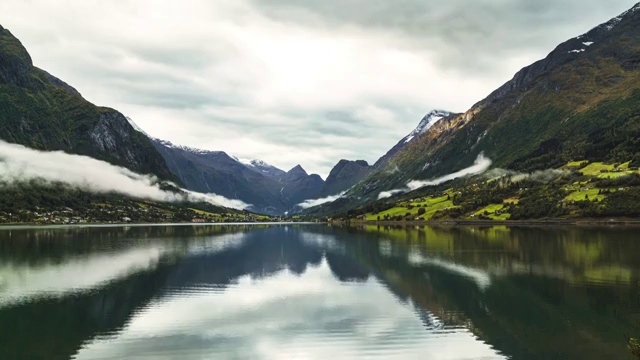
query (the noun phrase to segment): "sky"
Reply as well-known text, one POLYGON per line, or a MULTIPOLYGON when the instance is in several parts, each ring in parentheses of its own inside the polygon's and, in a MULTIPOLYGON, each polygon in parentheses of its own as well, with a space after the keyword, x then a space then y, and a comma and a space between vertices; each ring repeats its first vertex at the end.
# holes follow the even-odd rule
POLYGON ((424 115, 435 108, 462 113, 509 79, 521 68, 545 56, 559 43, 583 33, 632 7, 637 0, 385 0, 188 0, 178 1, 144 0, 3 0, 0 4, 0 23, 18 37, 28 49, 35 64, 77 88, 89 102, 117 109, 134 120, 147 134, 182 145, 212 150, 222 150, 240 158, 260 159, 287 170, 300 163, 308 172, 326 176, 339 159, 363 159, 373 163, 415 127, 424 115))

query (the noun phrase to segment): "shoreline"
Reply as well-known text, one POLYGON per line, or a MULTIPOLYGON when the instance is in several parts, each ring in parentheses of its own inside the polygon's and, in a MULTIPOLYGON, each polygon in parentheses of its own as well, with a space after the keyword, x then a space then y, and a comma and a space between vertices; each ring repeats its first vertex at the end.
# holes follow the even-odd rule
POLYGON ((119 227, 153 227, 172 226, 174 227, 181 226, 185 227, 190 226, 244 226, 273 225, 304 225, 325 224, 327 223, 305 222, 232 222, 226 223, 222 222, 216 223, 190 223, 187 222, 183 223, 96 223, 74 224, 48 224, 26 223, 0 223, 0 230, 28 229, 39 228, 70 228, 119 227))
POLYGON ((361 221, 330 221, 329 224, 356 225, 400 226, 436 226, 440 225, 457 226, 594 226, 612 225, 619 226, 640 226, 640 219, 612 219, 608 220, 596 219, 547 219, 543 220, 509 220, 505 221, 483 220, 444 220, 440 221, 422 220, 400 221, 361 221))

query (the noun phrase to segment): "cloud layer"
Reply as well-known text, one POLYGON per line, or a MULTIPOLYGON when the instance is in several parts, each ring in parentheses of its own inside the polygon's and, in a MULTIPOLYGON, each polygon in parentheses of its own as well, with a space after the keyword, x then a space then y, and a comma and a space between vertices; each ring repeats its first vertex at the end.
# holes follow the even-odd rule
POLYGON ((341 198, 345 195, 346 191, 344 191, 339 194, 318 199, 309 199, 297 205, 297 206, 303 208, 301 209, 306 209, 321 205, 327 203, 333 202, 341 198))
POLYGON ((372 0, 245 0, 223 1, 193 0, 170 2, 155 0, 122 0, 115 3, 96 0, 5 0, 0 3, 0 22, 22 40, 33 56, 35 64, 66 80, 93 102, 113 107, 132 117, 148 134, 185 145, 228 152, 242 158, 259 158, 287 170, 300 162, 308 170, 325 175, 340 158, 375 160, 415 127, 424 114, 435 107, 462 112, 513 76, 518 69, 542 57, 563 41, 586 31, 631 7, 636 0, 538 0, 480 0, 476 1, 372 0))
POLYGON ((450 174, 431 180, 423 181, 425 180, 413 180, 408 182, 405 188, 381 192, 378 197, 378 199, 388 198, 396 194, 403 193, 419 189, 419 188, 438 185, 448 181, 467 176, 481 174, 488 170, 493 162, 482 154, 480 154, 472 166, 450 174))
POLYGON ((187 191, 179 194, 160 189, 158 179, 151 176, 141 175, 124 168, 85 156, 73 155, 62 152, 46 152, 30 149, 20 145, 12 144, 0 140, 0 181, 1 185, 10 185, 15 183, 36 180, 66 184, 87 191, 98 193, 118 193, 133 197, 165 202, 192 201, 201 202, 207 202, 217 205, 239 209, 244 209, 251 206, 239 200, 231 200, 215 194, 204 194, 187 191))

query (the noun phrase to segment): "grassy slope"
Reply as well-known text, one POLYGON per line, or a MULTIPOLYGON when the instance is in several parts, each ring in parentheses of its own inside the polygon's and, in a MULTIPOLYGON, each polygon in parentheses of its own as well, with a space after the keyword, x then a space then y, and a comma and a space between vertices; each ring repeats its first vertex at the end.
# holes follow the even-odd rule
POLYGON ((616 212, 620 216, 634 216, 640 213, 640 204, 624 196, 631 191, 640 190, 640 181, 632 176, 640 176, 639 170, 629 170, 630 162, 611 164, 600 162, 570 161, 561 168, 574 170, 549 183, 540 183, 533 181, 526 181, 522 183, 510 183, 507 176, 490 180, 473 179, 456 183, 455 187, 440 192, 436 189, 426 188, 401 196, 397 199, 383 200, 352 212, 348 215, 343 214, 338 217, 349 217, 355 219, 357 214, 364 214, 366 221, 387 220, 415 220, 418 216, 421 220, 450 219, 483 219, 504 221, 512 219, 512 212, 518 212, 518 220, 546 218, 547 207, 556 209, 560 217, 566 218, 607 216, 616 212), (520 211, 526 207, 538 207, 537 211, 520 211), (602 170, 620 172, 602 174, 602 170), (418 211, 422 208, 427 211, 419 216, 418 211), (618 174, 609 178, 601 175, 618 174), (616 194, 615 199, 608 198, 616 194))

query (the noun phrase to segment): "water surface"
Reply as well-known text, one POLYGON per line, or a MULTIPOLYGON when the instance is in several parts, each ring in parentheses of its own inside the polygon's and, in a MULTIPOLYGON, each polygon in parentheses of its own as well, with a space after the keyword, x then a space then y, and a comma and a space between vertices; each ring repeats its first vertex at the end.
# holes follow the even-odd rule
POLYGON ((640 334, 640 300, 638 282, 640 271, 640 243, 635 228, 455 227, 415 228, 339 228, 322 225, 193 226, 77 228, 45 228, 0 230, 0 359, 328 359, 356 358, 409 359, 627 359, 625 335, 640 334))

